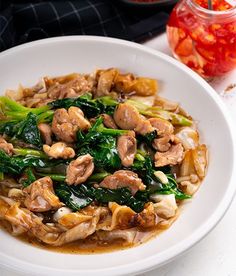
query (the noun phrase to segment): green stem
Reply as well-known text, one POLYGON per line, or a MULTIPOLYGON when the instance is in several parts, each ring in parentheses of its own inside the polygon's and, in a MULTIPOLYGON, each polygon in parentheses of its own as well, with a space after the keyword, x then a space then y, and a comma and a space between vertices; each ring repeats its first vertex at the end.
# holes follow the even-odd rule
POLYGON ((47 176, 51 178, 52 180, 60 182, 64 182, 66 180, 66 176, 65 175, 53 174, 49 174, 37 172, 34 174, 41 176, 45 176, 43 177, 47 176))
POLYGON ((100 182, 106 177, 112 174, 108 173, 109 172, 102 172, 100 173, 96 173, 91 176, 88 178, 88 182, 100 182))
POLYGON ((115 106, 119 103, 117 101, 112 98, 108 96, 103 96, 105 97, 96 98, 98 99, 94 100, 102 103, 108 106, 115 106))
POLYGON ((115 136, 127 134, 128 130, 113 129, 107 128, 101 126, 101 127, 98 128, 97 131, 102 133, 105 134, 115 136))
POLYGON ((9 110, 15 111, 19 111, 24 112, 28 110, 28 108, 27 108, 13 100, 10 99, 10 98, 3 96, 1 96, 0 99, 0 104, 1 102, 3 106, 9 110))
POLYGON ((37 115, 38 114, 42 113, 50 109, 50 107, 46 105, 47 106, 44 106, 36 108, 30 108, 26 107, 7 97, 3 96, 1 97, 0 98, 0 103, 2 103, 3 107, 4 107, 9 111, 25 113, 26 115, 30 112, 31 112, 37 115))
POLYGON ((54 111, 50 110, 47 111, 39 115, 38 116, 38 123, 46 123, 46 122, 48 123, 52 121, 54 113, 54 111))
POLYGON ((143 157, 144 156, 139 153, 136 153, 135 158, 136 159, 140 161, 145 161, 145 158, 143 157))
POLYGON ((0 181, 4 179, 4 173, 2 172, 0 172, 0 181))
MULTIPOLYGON (((90 182, 101 182, 105 177, 110 175, 110 173, 106 172, 102 172, 100 173, 96 173, 94 174, 90 177, 89 177, 87 181, 90 182)), ((65 175, 53 174, 45 174, 47 173, 36 172, 36 175, 43 176, 49 176, 52 180, 60 182, 64 182, 66 180, 66 176, 65 175)))
POLYGON ((140 114, 151 117, 159 118, 163 119, 168 120, 174 125, 190 126, 192 125, 192 121, 184 116, 171 112, 164 110, 158 107, 151 107, 138 101, 131 100, 127 100, 127 103, 137 108, 140 113, 140 114))
POLYGON ((27 155, 34 156, 42 158, 46 158, 45 159, 49 157, 43 152, 38 150, 30 149, 18 148, 14 148, 13 151, 15 155, 25 156, 27 155))

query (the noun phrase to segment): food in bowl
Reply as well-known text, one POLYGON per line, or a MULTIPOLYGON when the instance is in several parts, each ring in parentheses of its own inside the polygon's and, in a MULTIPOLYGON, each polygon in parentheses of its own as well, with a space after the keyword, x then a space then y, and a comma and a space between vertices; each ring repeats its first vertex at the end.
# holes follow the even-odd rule
POLYGON ((99 70, 91 74, 74 74, 53 78, 44 77, 39 83, 29 89, 21 87, 16 91, 7 91, 6 96, 0 97, 1 116, 0 129, 0 213, 1 223, 12 235, 21 237, 46 248, 56 248, 62 250, 71 249, 75 252, 90 252, 115 249, 142 243, 170 226, 177 217, 179 207, 184 199, 189 199, 197 191, 206 173, 207 161, 207 147, 199 142, 199 136, 195 122, 177 103, 166 100, 156 95, 158 85, 156 80, 144 77, 137 77, 130 73, 124 74, 115 68, 99 70))

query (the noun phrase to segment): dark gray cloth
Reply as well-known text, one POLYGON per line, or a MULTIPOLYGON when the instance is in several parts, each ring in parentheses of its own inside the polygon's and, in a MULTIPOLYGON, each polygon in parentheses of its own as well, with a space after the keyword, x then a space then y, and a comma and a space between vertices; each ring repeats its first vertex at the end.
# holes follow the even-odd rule
POLYGON ((168 19, 168 13, 161 11, 156 12, 150 10, 145 12, 128 9, 117 4, 116 0, 105 0, 49 1, 0 1, 0 51, 1 51, 19 44, 34 40, 55 36, 74 35, 94 35, 115 37, 133 41, 141 41, 157 34, 165 30, 165 26, 168 19))

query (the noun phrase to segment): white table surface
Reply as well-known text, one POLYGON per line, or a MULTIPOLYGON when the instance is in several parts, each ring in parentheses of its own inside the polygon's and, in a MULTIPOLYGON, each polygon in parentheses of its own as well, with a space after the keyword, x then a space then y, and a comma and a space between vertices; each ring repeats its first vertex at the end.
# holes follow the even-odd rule
MULTIPOLYGON (((211 233, 193 248, 182 256, 170 263, 158 269, 141 275, 142 276, 223 276, 236 276, 236 197, 230 208, 222 220, 211 233)), ((227 76, 213 81, 211 84, 228 107, 232 115, 235 122, 236 122, 236 88, 233 89, 228 93, 224 91, 229 84, 236 83, 236 70, 227 76)), ((163 34, 143 44, 170 55, 170 51, 167 44, 166 35, 163 34)), ((0 276, 18 276, 23 275, 0 269, 0 276)))

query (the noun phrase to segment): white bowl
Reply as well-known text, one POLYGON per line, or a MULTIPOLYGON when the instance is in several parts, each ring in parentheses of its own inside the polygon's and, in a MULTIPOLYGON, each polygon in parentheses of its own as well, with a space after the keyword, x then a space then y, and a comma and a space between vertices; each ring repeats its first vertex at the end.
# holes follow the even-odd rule
POLYGON ((233 172, 235 165, 235 145, 233 144, 232 125, 223 104, 213 89, 202 79, 188 68, 171 58, 158 52, 136 44, 121 40, 95 37, 79 37, 73 36, 41 40, 11 49, 0 54, 0 90, 2 95, 7 88, 16 88, 20 82, 24 85, 33 85, 41 76, 48 75, 53 76, 77 72, 91 72, 97 68, 117 67, 124 71, 158 79, 160 84, 160 95, 179 102, 198 122, 202 140, 210 149, 210 159, 208 173, 200 189, 191 201, 185 205, 179 217, 172 227, 154 239, 140 246, 125 250, 102 254, 88 255, 76 255, 56 253, 40 249, 20 241, 0 230, 0 261, 1 265, 19 272, 30 273, 30 275, 49 275, 53 276, 90 275, 131 275, 143 272, 159 266, 171 260, 188 249, 205 236, 219 221, 229 206, 234 194, 236 186, 234 180, 233 172))

